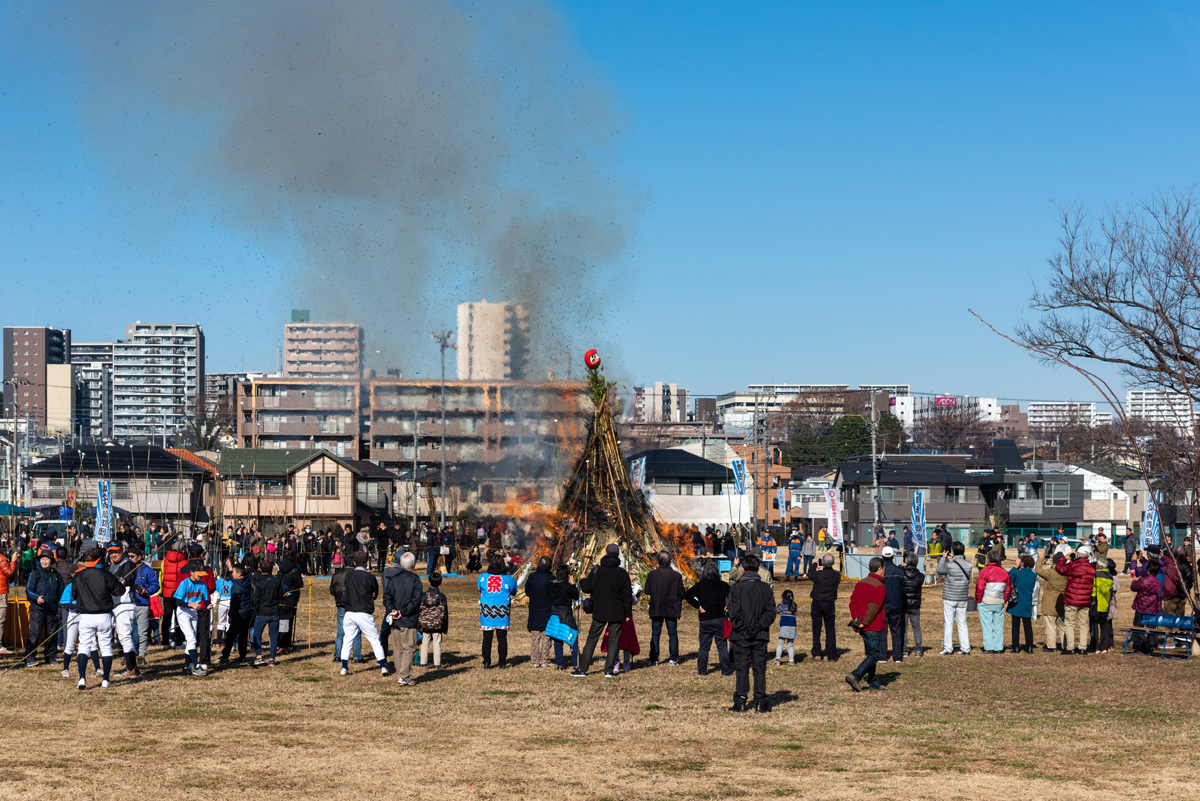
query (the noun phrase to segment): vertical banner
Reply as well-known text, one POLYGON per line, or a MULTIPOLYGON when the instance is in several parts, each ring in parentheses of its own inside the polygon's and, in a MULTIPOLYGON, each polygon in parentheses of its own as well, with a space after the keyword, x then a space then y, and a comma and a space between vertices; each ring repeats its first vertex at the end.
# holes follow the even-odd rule
POLYGON ((733 472, 738 495, 745 495, 745 481, 746 477, 745 468, 745 459, 736 459, 731 461, 731 468, 733 472))
POLYGON ((112 538, 111 522, 112 518, 112 506, 111 481, 98 481, 98 487, 96 511, 96 520, 93 538, 98 542, 109 542, 112 538))
POLYGON ((786 519, 787 512, 786 495, 785 489, 781 487, 777 489, 777 496, 780 514, 781 519, 786 519))
POLYGON ((827 533, 831 540, 835 542, 842 542, 841 517, 841 511, 837 488, 829 488, 825 490, 825 496, 827 507, 827 516, 828 522, 827 529, 827 533))
POLYGON ((1144 549, 1151 545, 1160 545, 1160 523, 1158 513, 1158 507, 1154 498, 1150 498, 1146 506, 1143 517, 1143 522, 1141 534, 1141 548, 1144 549))
POLYGON ((642 457, 632 461, 630 465, 630 476, 632 487, 635 492, 642 491, 644 488, 646 463, 646 457, 642 457))
POLYGON ((926 547, 926 532, 925 513, 922 492, 916 492, 913 496, 912 500, 911 517, 911 526, 915 544, 919 547, 926 547))

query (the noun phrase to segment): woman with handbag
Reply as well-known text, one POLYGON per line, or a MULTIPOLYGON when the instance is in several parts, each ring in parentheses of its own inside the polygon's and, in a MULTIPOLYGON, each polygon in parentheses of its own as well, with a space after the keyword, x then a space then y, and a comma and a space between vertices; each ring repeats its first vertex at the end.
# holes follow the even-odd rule
POLYGON ((700 574, 700 580, 683 594, 683 600, 699 610, 699 647, 697 661, 697 673, 702 676, 707 674, 710 645, 715 640, 722 675, 728 676, 733 674, 726 643, 728 633, 726 629, 726 608, 730 586, 720 578, 719 568, 715 560, 706 560, 700 574))
POLYGON ((1018 565, 1009 571, 1012 589, 1009 598, 1007 612, 1011 617, 1011 637, 1012 653, 1033 653, 1032 624, 1035 602, 1034 597, 1039 585, 1037 576, 1033 569, 1036 559, 1028 554, 1022 554, 1018 565), (1020 633, 1023 627, 1026 645, 1022 649, 1020 633))

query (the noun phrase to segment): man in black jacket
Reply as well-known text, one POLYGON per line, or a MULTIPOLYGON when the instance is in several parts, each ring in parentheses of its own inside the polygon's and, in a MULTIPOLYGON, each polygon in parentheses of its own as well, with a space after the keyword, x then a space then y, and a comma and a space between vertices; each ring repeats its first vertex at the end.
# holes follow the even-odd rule
POLYGON ((646 582, 646 591, 649 596, 649 612, 651 620, 651 636, 649 657, 651 666, 657 665, 659 661, 659 643, 664 622, 667 628, 669 645, 669 666, 679 666, 679 644, 677 630, 678 621, 682 611, 682 598, 684 590, 681 574, 671 567, 672 560, 669 553, 663 551, 658 554, 659 567, 649 573, 646 582))
POLYGON ((608 647, 605 664, 605 678, 617 678, 614 669, 619 651, 619 635, 622 623, 632 617, 632 585, 628 574, 620 565, 619 547, 614 542, 606 546, 605 556, 580 583, 581 591, 591 595, 592 619, 586 644, 580 656, 579 667, 569 674, 574 677, 585 676, 596 646, 602 633, 607 629, 608 647))
POLYGON ((345 605, 343 649, 341 653, 341 676, 349 675, 348 665, 351 649, 350 639, 361 632, 372 648, 382 675, 387 676, 386 656, 380 642, 374 620, 375 601, 379 593, 378 580, 368 571, 369 555, 365 550, 354 553, 354 570, 346 577, 344 595, 345 605))
POLYGON ((261 562, 260 573, 252 581, 252 604, 255 616, 251 634, 251 642, 256 654, 254 665, 259 666, 266 664, 274 667, 278 641, 278 634, 280 607, 283 591, 279 577, 273 575, 274 561, 268 557, 261 562), (268 630, 270 646, 269 657, 266 661, 262 656, 262 635, 264 628, 268 630))
POLYGON ((887 630, 883 639, 884 643, 883 654, 888 655, 887 636, 890 631, 891 643, 890 653, 893 663, 898 664, 903 661, 906 632, 905 618, 903 610, 902 591, 902 583, 904 576, 904 569, 895 563, 896 551, 890 547, 884 547, 882 553, 884 568, 883 581, 886 594, 885 610, 887 626, 887 630))
POLYGON ((742 559, 745 571, 740 579, 731 588, 728 600, 728 614, 732 629, 730 640, 732 656, 736 673, 734 701, 730 711, 747 712, 747 697, 749 686, 749 671, 754 670, 754 707, 756 712, 765 713, 771 711, 766 698, 766 650, 771 626, 776 616, 774 595, 769 585, 764 582, 758 572, 760 564, 757 555, 749 554, 742 559))
POLYGON ((253 616, 252 583, 245 573, 245 567, 240 563, 233 563, 231 570, 232 578, 229 602, 229 625, 219 662, 227 664, 236 640, 238 650, 238 664, 244 663, 247 651, 248 635, 253 616))
POLYGON ((104 568, 102 562, 104 554, 99 548, 92 548, 83 556, 84 569, 77 573, 73 581, 73 596, 79 616, 79 648, 77 662, 80 678, 77 686, 81 690, 86 689, 86 669, 91 647, 98 642, 102 661, 102 688, 108 688, 113 655, 112 653, 114 596, 119 596, 125 589, 118 579, 104 568))
POLYGON ((920 557, 915 553, 905 554, 904 576, 901 585, 903 609, 907 628, 913 632, 914 648, 906 651, 906 655, 914 654, 919 657, 923 656, 922 645, 922 633, 920 623, 920 617, 923 586, 925 582, 925 576, 917 567, 920 557))
POLYGON ((812 584, 810 595, 812 601, 810 610, 813 636, 812 656, 816 659, 834 662, 839 659, 836 641, 835 620, 835 611, 841 577, 840 572, 833 569, 833 554, 825 554, 821 559, 810 565, 807 576, 812 584), (825 633, 825 643, 823 651, 821 641, 822 627, 825 633))
POLYGON ((43 549, 38 557, 34 568, 29 574, 26 585, 26 598, 29 602, 29 632, 26 650, 26 667, 37 667, 36 651, 39 640, 45 633, 44 657, 47 664, 57 663, 57 632, 51 634, 59 617, 58 606, 64 587, 63 578, 54 565, 54 551, 43 549))
POLYGON ((417 649, 417 631, 419 610, 423 588, 420 578, 413 571, 417 559, 412 553, 405 551, 392 557, 402 569, 390 577, 385 585, 384 596, 384 606, 391 628, 391 636, 398 638, 394 649, 396 670, 398 676, 397 683, 403 687, 415 684, 411 676, 413 659, 417 649))

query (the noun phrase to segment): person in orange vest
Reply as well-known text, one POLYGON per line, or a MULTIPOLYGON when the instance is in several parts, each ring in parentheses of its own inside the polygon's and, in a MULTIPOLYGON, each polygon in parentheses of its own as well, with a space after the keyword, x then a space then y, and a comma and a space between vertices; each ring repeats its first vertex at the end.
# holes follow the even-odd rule
POLYGON ((770 571, 773 577, 773 567, 776 554, 777 544, 772 536, 765 530, 760 531, 756 544, 762 551, 762 564, 770 571))

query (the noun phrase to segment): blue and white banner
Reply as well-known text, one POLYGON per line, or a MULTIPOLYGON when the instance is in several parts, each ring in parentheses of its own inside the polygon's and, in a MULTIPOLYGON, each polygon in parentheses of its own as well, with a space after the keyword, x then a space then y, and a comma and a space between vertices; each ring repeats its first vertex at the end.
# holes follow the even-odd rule
POLYGON ((96 511, 96 520, 93 537, 97 542, 109 542, 112 538, 112 530, 111 526, 112 516, 112 504, 111 481, 98 481, 98 489, 96 511))
POLYGON ((925 513, 922 492, 916 492, 912 497, 911 520, 911 525, 914 541, 918 547, 926 547, 926 532, 925 513))
POLYGON ((1143 522, 1141 534, 1141 548, 1144 549, 1151 545, 1160 545, 1160 523, 1158 513, 1158 505, 1154 498, 1150 498, 1143 515, 1143 522))
POLYGON ((731 468, 733 472, 738 495, 745 495, 745 481, 746 477, 745 468, 745 459, 736 459, 731 461, 731 468))
POLYGON ((630 478, 632 487, 635 492, 643 490, 645 481, 646 457, 642 457, 632 461, 630 465, 630 478))
POLYGON ((786 516, 786 512, 788 511, 786 501, 786 491, 783 487, 777 489, 777 496, 779 509, 781 517, 786 516))

